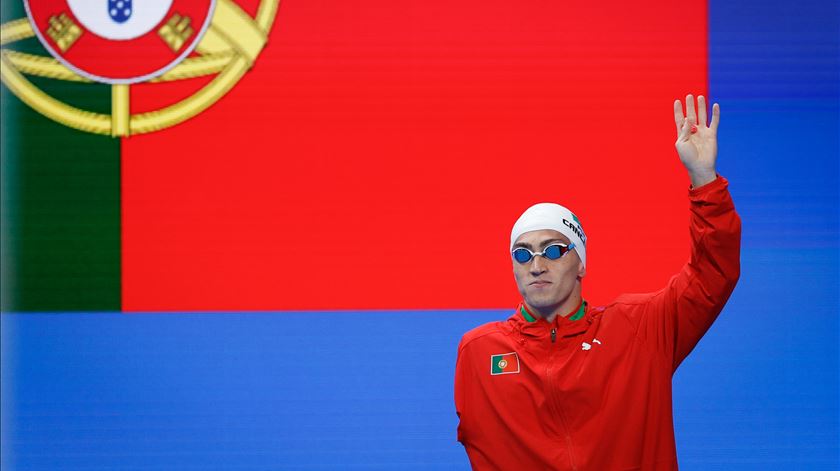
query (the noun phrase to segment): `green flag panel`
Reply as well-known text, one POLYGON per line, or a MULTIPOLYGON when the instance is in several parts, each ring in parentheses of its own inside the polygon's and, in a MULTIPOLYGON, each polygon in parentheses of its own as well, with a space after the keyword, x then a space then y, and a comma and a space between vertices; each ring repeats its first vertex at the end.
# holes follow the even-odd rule
MULTIPOLYGON (((3 85, 1 93, 2 105, 2 202, 2 311, 98 311, 120 310, 120 140, 82 132, 57 123, 32 110, 3 85)), ((77 83, 26 76, 39 88, 52 96, 69 104, 89 111, 106 112, 110 109, 110 86, 77 83)), ((8 45, 3 48, 48 56, 34 37, 8 45)), ((3 2, 2 22, 26 17, 21 2, 3 2)))

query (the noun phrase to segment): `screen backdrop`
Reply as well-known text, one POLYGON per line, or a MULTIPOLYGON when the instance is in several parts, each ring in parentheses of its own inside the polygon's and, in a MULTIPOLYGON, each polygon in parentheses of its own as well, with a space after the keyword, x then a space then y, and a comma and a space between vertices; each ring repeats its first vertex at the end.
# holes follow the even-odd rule
MULTIPOLYGON (((457 341, 471 327, 508 316, 518 300, 506 251, 510 226, 524 207, 539 201, 559 201, 577 211, 590 239, 584 296, 599 305, 621 292, 658 289, 686 258, 687 180, 673 149, 672 101, 692 91, 721 103, 719 172, 727 177, 744 226, 741 281, 721 317, 675 376, 675 420, 681 469, 837 469, 838 464, 838 70, 838 6, 825 0, 801 4, 738 2, 571 5, 560 2, 286 2, 282 3, 266 48, 250 72, 219 103, 187 122, 164 131, 121 139, 87 135, 44 120, 3 87, 2 454, 2 469, 469 469, 465 453, 456 441, 452 385, 457 341)), ((203 84, 199 80, 132 87, 133 113, 173 102, 203 84)), ((108 111, 108 88, 32 80, 80 106, 108 111)), ((5 2, 3 22, 22 17, 20 3, 5 2)), ((17 50, 38 52, 34 39, 17 50)), ((240 2, 251 15, 257 2, 240 2)))

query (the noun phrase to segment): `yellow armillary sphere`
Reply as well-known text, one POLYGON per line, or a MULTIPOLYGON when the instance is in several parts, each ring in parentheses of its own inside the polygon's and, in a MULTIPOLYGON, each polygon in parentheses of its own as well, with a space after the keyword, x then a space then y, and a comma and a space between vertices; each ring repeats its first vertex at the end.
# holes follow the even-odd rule
POLYGON ((251 67, 265 45, 278 8, 279 0, 261 0, 256 17, 252 18, 232 0, 137 0, 67 0, 24 0, 28 17, 7 22, 0 27, 0 74, 7 87, 33 109, 62 124, 88 132, 118 137, 157 131, 182 122, 202 112, 226 94, 251 67), (135 83, 174 81, 216 74, 214 79, 194 94, 173 105, 150 112, 130 114, 129 87, 135 83), (103 82, 111 85, 111 114, 105 114, 79 109, 50 96, 35 86, 24 74, 76 82, 103 82), (52 56, 46 57, 5 49, 8 44, 36 36, 52 56))

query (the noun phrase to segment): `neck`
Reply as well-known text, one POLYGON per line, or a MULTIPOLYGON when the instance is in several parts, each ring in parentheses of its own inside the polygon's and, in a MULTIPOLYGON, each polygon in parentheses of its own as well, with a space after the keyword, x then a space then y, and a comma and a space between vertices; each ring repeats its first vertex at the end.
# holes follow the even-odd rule
POLYGON ((550 306, 546 306, 537 308, 525 302, 525 304, 530 313, 543 319, 550 323, 554 321, 557 316, 566 317, 575 313, 582 303, 582 298, 579 291, 576 291, 562 302, 556 305, 550 306))

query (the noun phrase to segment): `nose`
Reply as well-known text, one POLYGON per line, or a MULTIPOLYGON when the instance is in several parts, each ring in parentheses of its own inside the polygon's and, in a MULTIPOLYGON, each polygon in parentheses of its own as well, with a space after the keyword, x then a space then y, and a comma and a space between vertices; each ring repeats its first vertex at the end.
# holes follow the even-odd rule
POLYGON ((546 271, 546 262, 542 256, 537 255, 533 257, 529 268, 529 272, 534 276, 538 276, 546 271))

